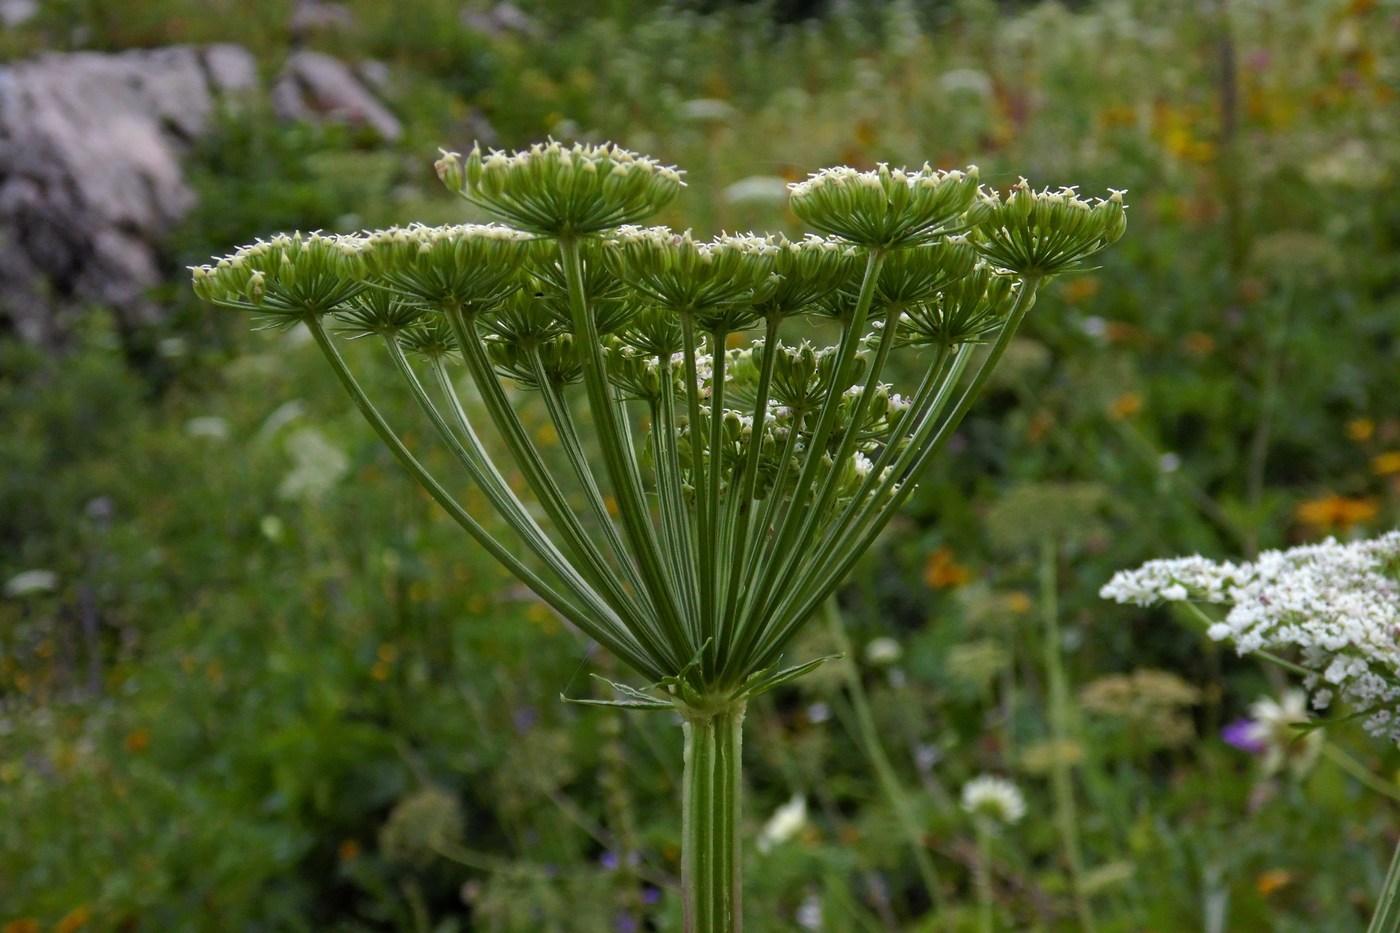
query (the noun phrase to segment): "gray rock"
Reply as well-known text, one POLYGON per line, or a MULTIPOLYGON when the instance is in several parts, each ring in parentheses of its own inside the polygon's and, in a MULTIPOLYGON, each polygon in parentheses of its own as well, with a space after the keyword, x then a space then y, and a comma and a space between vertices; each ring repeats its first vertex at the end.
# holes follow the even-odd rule
POLYGON ((110 306, 126 328, 153 320, 158 311, 144 296, 159 280, 157 246, 163 233, 191 207, 194 197, 184 180, 180 160, 193 140, 208 129, 219 98, 256 87, 256 65, 250 53, 234 45, 203 46, 110 53, 47 54, 0 69, 0 328, 13 330, 29 343, 54 344, 62 339, 72 310, 94 304, 110 306))
POLYGON ((513 4, 506 2, 499 2, 486 11, 468 8, 461 13, 461 21, 464 26, 489 38, 498 38, 508 33, 512 33, 538 38, 542 33, 537 23, 529 15, 513 4))
POLYGON ((298 0, 292 10, 287 22, 288 30, 294 37, 302 38, 318 32, 327 32, 352 28, 355 23, 354 15, 344 4, 319 0, 298 0))
POLYGON ((350 67, 338 60, 322 53, 304 50, 293 53, 288 59, 271 92, 274 111, 283 119, 337 120, 371 129, 384 141, 396 141, 402 134, 401 122, 372 92, 350 67))
POLYGON ((0 25, 10 28, 20 26, 34 18, 38 12, 38 5, 37 0, 0 0, 0 25))

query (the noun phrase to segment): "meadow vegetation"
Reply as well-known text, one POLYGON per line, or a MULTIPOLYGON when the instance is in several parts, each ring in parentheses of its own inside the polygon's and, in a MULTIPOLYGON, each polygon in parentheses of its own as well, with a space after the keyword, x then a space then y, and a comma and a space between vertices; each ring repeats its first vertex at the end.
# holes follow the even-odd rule
MULTIPOLYGON (((468 151, 485 120, 510 149, 544 138, 611 140, 686 168, 688 186, 659 221, 693 223, 699 236, 753 228, 802 234, 783 187, 826 165, 978 165, 987 186, 1080 184, 1088 195, 1129 188, 1130 232, 1091 270, 1053 280, 950 448, 827 611, 807 626, 788 663, 844 652, 844 657, 749 707, 747 913, 754 930, 921 931, 981 929, 1279 931, 1364 930, 1397 838, 1400 754, 1334 706, 1319 740, 1267 753, 1228 728, 1287 695, 1288 675, 1215 644, 1189 612, 1110 605, 1097 595, 1116 570, 1169 554, 1248 559, 1269 548, 1376 535, 1395 526, 1400 498, 1400 118, 1395 5, 1379 0, 1041 3, 1002 8, 981 0, 844 4, 821 19, 782 23, 755 5, 702 13, 626 1, 522 4, 535 28, 488 38, 463 27, 456 2, 350 2, 351 23, 308 40, 340 56, 386 60, 406 138, 386 149, 345 128, 280 125, 256 106, 231 113, 191 162, 201 204, 169 242, 168 325, 125 343, 95 307, 62 356, 0 345, 0 930, 677 931, 678 733, 664 718, 563 704, 622 672, 469 543, 380 446, 307 341, 270 340, 189 295, 183 268, 279 227, 348 232, 396 223, 481 220, 440 188, 429 167, 438 146, 468 151)), ((0 37, 0 54, 220 40, 248 43, 272 72, 289 46, 288 2, 224 5, 186 0, 46 4, 37 20, 0 37)), ((387 374, 371 389, 385 408, 414 402, 387 374)))

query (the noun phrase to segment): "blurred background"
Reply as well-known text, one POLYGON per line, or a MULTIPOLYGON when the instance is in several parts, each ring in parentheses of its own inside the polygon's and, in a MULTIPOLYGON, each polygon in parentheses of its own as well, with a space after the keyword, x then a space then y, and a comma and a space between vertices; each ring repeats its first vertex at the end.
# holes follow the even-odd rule
POLYGON ((1077 184, 1086 196, 1128 189, 1129 231, 1094 270, 1052 282, 948 454, 842 592, 840 617, 813 620, 791 660, 845 651, 845 658, 755 704, 748 719, 748 909, 754 930, 926 931, 976 928, 978 845, 959 788, 984 771, 1014 779, 1029 811, 992 838, 985 886, 1000 927, 1052 931, 1362 931, 1397 836, 1398 756, 1346 720, 1269 753, 1237 735, 1259 696, 1283 699, 1284 676, 1205 641, 1192 619, 1107 604, 1096 593, 1113 571, 1158 556, 1250 557, 1263 549, 1391 529, 1400 499, 1400 105, 1400 4, 1392 0, 856 0, 741 2, 366 0, 0 0, 0 739, 0 931, 677 931, 680 732, 668 717, 565 705, 598 689, 587 675, 625 676, 477 551, 399 470, 305 341, 275 338, 193 299, 184 269, 269 232, 471 219, 432 177, 436 149, 606 138, 686 169, 689 188, 661 220, 707 235, 724 230, 802 231, 785 207, 784 184, 830 164, 978 165, 988 186, 1077 184))

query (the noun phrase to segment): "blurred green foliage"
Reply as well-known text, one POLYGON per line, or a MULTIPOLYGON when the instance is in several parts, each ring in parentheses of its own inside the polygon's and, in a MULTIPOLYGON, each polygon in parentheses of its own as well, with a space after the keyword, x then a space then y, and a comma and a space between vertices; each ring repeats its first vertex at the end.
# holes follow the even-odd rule
MULTIPOLYGON (((70 0, 0 37, 0 53, 223 40, 249 44, 271 74, 294 42, 391 65, 388 96, 408 128, 398 148, 377 148, 345 128, 280 125, 258 108, 227 114, 191 166, 201 205, 169 244, 171 322, 129 366, 99 308, 61 359, 5 342, 0 359, 0 885, 0 930, 677 930, 678 732, 665 716, 621 716, 560 704, 558 694, 587 695, 612 665, 527 598, 410 485, 306 346, 247 334, 188 297, 178 268, 275 228, 336 229, 461 216, 430 175, 434 147, 467 148, 485 124, 509 147, 546 136, 611 138, 690 170, 682 211, 702 229, 799 229, 775 190, 826 164, 978 164, 989 184, 1083 182, 1086 194, 1130 188, 1130 231, 1098 270, 1054 282, 955 445, 843 595, 853 655, 755 706, 750 718, 751 839, 781 804, 804 794, 809 816, 795 836, 747 858, 754 928, 789 929, 820 914, 825 931, 973 929, 973 828, 954 803, 959 785, 983 770, 1013 775, 1031 800, 1028 817, 997 840, 993 878, 1001 923, 1018 928, 1076 930, 1048 778, 1057 759, 1073 763, 1090 899, 1102 930, 1360 931, 1395 839, 1395 806, 1326 759, 1303 782, 1261 781, 1251 758, 1219 740, 1220 728, 1283 683, 1277 673, 1220 653, 1163 612, 1131 612, 1096 598, 1112 570, 1169 554, 1241 555, 1330 534, 1365 535, 1394 525, 1400 489, 1400 213, 1394 4, 1372 0, 1219 3, 1223 21, 1192 6, 1135 0, 1004 9, 983 0, 859 5, 786 25, 759 4, 702 12, 630 2, 520 3, 534 27, 490 37, 472 30, 454 2, 348 3, 349 24, 298 38, 286 26, 292 3, 70 0), (911 796, 946 909, 940 920, 869 757, 870 739, 845 675, 852 663, 884 750, 911 796), (1071 741, 1050 742, 1041 559, 1052 548, 1061 662, 1078 705, 1071 741), (865 644, 893 637, 900 657, 866 660, 865 644)), ((1337 723, 1328 739, 1389 783, 1400 757, 1337 723)), ((818 625, 803 635, 794 661, 832 653, 831 632, 818 625)))

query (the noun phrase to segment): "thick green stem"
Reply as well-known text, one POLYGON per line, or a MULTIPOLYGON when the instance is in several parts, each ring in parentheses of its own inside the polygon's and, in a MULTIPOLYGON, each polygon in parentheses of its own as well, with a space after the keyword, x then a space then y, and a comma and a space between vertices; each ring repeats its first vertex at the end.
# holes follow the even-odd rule
POLYGON ((685 933, 739 933, 742 929, 742 854, 739 832, 742 786, 742 727, 746 704, 741 700, 730 702, 712 710, 686 712, 683 726, 685 735, 683 788, 682 883, 685 933))

